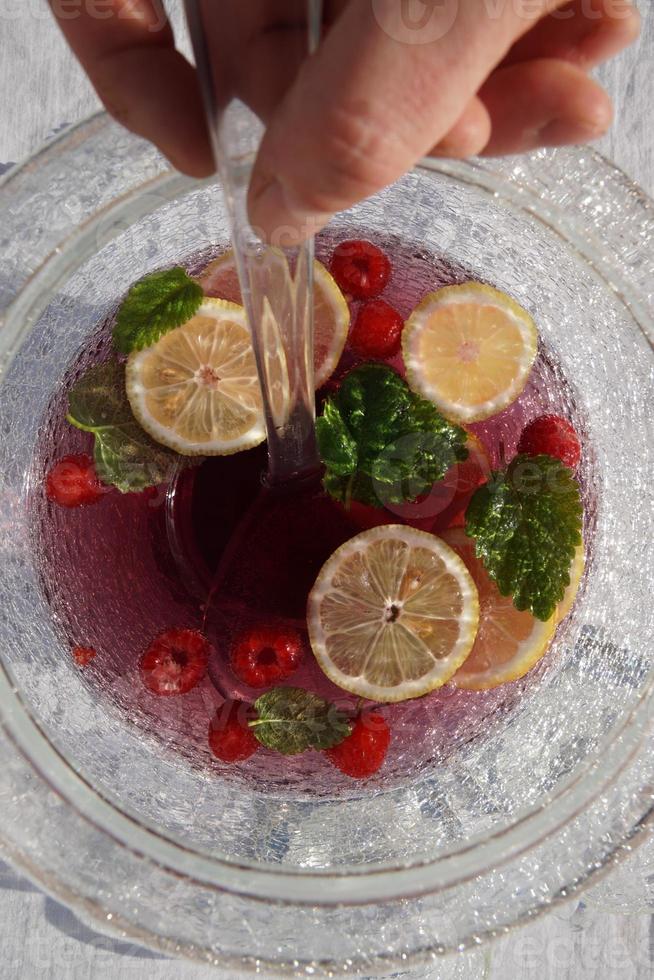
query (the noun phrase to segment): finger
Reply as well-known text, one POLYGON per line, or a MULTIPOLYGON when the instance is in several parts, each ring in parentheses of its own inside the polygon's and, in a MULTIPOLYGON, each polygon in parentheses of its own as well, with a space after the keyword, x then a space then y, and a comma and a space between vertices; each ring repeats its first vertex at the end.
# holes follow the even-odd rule
POLYGON ((641 16, 629 0, 574 0, 544 18, 515 44, 504 61, 505 65, 542 58, 553 58, 567 60, 584 68, 590 69, 613 57, 636 40, 640 32, 641 16))
POLYGON ((194 176, 206 176, 214 171, 201 97, 194 69, 175 49, 172 31, 158 0, 110 0, 102 5, 102 18, 91 4, 81 4, 73 18, 66 14, 66 5, 57 0, 50 0, 51 7, 68 42, 85 69, 98 95, 109 112, 128 129, 154 142, 177 168, 194 176))
POLYGON ((488 144, 491 137, 492 124, 487 108, 481 100, 475 96, 468 104, 455 124, 440 142, 430 150, 428 155, 433 156, 463 159, 470 156, 478 155, 488 144))
MULTIPOLYGON (((488 74, 504 56, 514 39, 528 28, 529 22, 520 4, 505 4, 499 16, 489 17, 477 0, 461 0, 433 7, 436 20, 427 27, 436 38, 425 43, 397 40, 395 21, 384 25, 377 18, 379 9, 397 12, 399 5, 352 2, 330 30, 316 55, 308 61, 272 118, 261 147, 250 189, 249 201, 251 221, 270 239, 283 226, 289 240, 302 238, 325 224, 333 213, 364 198, 397 179, 452 129, 488 74)), ((529 5, 544 14, 556 4, 551 0, 529 5)))
POLYGON ((597 138, 606 132, 612 122, 612 108, 610 99, 602 87, 579 68, 567 62, 548 59, 543 59, 498 69, 483 86, 479 94, 487 109, 492 123, 492 133, 483 155, 493 156, 525 152, 542 147, 584 143, 597 138))

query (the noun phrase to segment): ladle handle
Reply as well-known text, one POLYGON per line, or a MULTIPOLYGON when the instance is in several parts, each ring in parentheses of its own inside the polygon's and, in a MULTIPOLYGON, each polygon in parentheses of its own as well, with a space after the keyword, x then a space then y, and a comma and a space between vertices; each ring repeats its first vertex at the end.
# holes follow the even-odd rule
POLYGON ((268 481, 276 486, 320 470, 320 462, 315 441, 315 396, 313 340, 313 238, 292 249, 283 248, 283 229, 279 229, 279 244, 265 244, 250 224, 247 208, 247 195, 254 163, 265 128, 265 114, 271 110, 270 93, 285 88, 320 38, 321 0, 293 0, 284 8, 287 20, 290 6, 296 6, 294 22, 307 27, 285 32, 285 42, 278 44, 257 18, 266 18, 269 4, 244 4, 242 0, 186 0, 186 8, 216 161, 225 194, 240 285, 250 327, 263 398, 268 442, 269 464, 268 481), (267 66, 258 91, 253 63, 267 66))

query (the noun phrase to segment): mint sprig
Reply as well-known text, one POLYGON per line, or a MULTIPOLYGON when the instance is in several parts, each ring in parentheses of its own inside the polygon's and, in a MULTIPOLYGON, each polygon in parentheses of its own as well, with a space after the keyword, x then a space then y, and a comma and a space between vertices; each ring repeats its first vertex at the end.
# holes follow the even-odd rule
POLYGON ((477 554, 502 595, 512 597, 517 610, 527 610, 544 622, 551 617, 569 582, 569 572, 576 548, 581 542, 582 518, 583 514, 580 490, 569 469, 559 460, 547 455, 532 456, 518 455, 504 471, 493 473, 488 483, 476 491, 466 511, 466 533, 475 540, 477 554))
POLYGON ((165 333, 183 324, 194 315, 201 304, 204 296, 201 286, 180 267, 148 274, 133 285, 119 308, 113 334, 113 343, 117 351, 126 354, 151 346, 165 333))
POLYGON ((343 741, 351 732, 350 724, 346 715, 329 702, 306 690, 294 687, 276 687, 260 696, 254 705, 258 718, 249 723, 257 740, 266 747, 286 755, 299 754, 310 748, 319 750, 331 748, 343 741))
POLYGON ((95 438, 94 457, 98 477, 105 483, 115 486, 123 493, 138 491, 167 482, 179 466, 183 464, 182 457, 153 441, 135 420, 125 392, 124 368, 116 359, 91 367, 68 394, 69 409, 68 420, 76 428, 93 433, 95 438))
POLYGON ((319 449, 326 468, 324 487, 334 498, 346 504, 352 499, 375 506, 410 501, 429 491, 434 483, 443 477, 452 465, 467 458, 466 431, 445 419, 433 404, 415 394, 395 371, 385 365, 367 364, 355 369, 346 376, 336 394, 327 400, 316 426, 319 449))

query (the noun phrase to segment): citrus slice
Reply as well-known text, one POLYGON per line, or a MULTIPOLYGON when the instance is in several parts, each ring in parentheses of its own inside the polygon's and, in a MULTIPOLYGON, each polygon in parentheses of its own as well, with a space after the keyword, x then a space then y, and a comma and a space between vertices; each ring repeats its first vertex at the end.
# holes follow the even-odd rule
POLYGON ((470 422, 487 418, 501 411, 514 401, 524 388, 537 353, 537 330, 531 316, 509 296, 489 286, 469 281, 461 285, 446 287, 427 295, 409 317, 404 329, 402 343, 408 381, 414 390, 437 405, 448 418, 463 422, 470 422))
POLYGON ((539 661, 546 651, 555 631, 557 616, 556 612, 547 622, 542 622, 526 611, 517 611, 511 597, 503 597, 475 554, 475 544, 462 528, 452 528, 442 533, 442 538, 461 558, 472 576, 478 591, 480 607, 479 629, 470 654, 453 678, 453 684, 458 687, 474 690, 488 689, 522 677, 539 661))
POLYGON ((571 611, 575 601, 583 575, 585 567, 585 557, 584 546, 582 542, 577 548, 572 563, 570 571, 570 581, 563 598, 558 605, 557 610, 557 622, 561 622, 571 611))
POLYGON ((364 531, 341 546, 323 566, 308 599, 307 620, 312 647, 320 668, 338 686, 364 698, 382 702, 395 702, 423 695, 447 682, 470 652, 477 630, 479 612, 476 588, 461 559, 441 539, 406 526, 388 525, 364 531))
POLYGON ((181 326, 165 334, 151 347, 131 354, 126 367, 126 392, 136 419, 152 438, 184 455, 227 455, 260 444, 265 437, 262 401, 250 335, 243 307, 222 300, 206 299, 193 317, 181 326))
POLYGON ((242 306, 242 296, 233 251, 230 249, 208 264, 196 278, 207 297, 220 298, 242 306))
MULTIPOLYGON (((350 323, 350 312, 345 297, 333 278, 323 264, 316 260, 314 264, 314 365, 316 389, 320 388, 333 373, 341 357, 347 337, 350 323)), ((233 252, 229 250, 208 265, 197 278, 206 295, 225 299, 240 304, 242 300, 233 252)))

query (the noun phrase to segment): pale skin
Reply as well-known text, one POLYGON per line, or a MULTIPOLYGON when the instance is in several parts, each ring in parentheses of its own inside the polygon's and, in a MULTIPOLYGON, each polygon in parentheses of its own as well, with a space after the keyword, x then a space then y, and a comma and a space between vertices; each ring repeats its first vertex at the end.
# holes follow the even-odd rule
MULTIPOLYGON (((264 85, 265 98, 258 100, 250 91, 260 65, 300 28, 290 20, 285 22, 286 0, 258 0, 237 5, 248 47, 243 62, 243 94, 268 125, 255 168, 250 191, 250 217, 268 238, 281 226, 294 229, 298 239, 324 225, 332 215, 392 183, 425 155, 459 158, 520 153, 540 147, 585 143, 604 134, 612 122, 611 100, 590 72, 636 40, 641 25, 637 10, 624 0, 423 0, 430 39, 425 44, 399 37, 394 27, 401 0, 326 0, 324 40, 295 79, 277 78, 276 86, 264 85)), ((93 13, 93 4, 81 4, 75 16, 66 15, 65 0, 49 0, 60 26, 108 110, 126 127, 154 142, 179 170, 201 178, 215 170, 195 70, 174 47, 174 38, 158 0, 103 0, 101 19, 93 13)))

